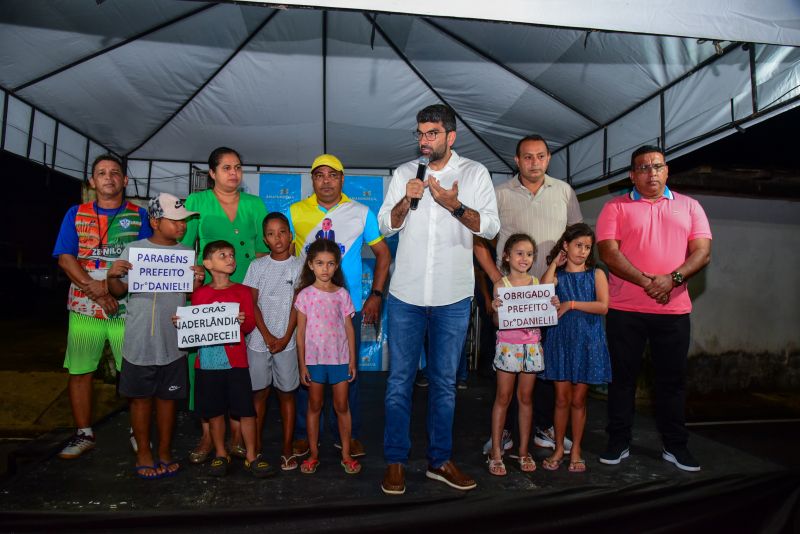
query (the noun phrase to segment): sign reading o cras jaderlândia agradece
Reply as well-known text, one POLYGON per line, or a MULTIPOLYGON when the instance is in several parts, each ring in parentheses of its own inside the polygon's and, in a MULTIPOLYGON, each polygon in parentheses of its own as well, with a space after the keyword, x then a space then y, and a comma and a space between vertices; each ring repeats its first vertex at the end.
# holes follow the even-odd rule
POLYGON ((139 248, 130 248, 129 253, 129 262, 133 265, 128 274, 128 288, 130 293, 146 292, 150 293, 165 292, 183 292, 190 293, 193 289, 193 279, 194 273, 190 267, 194 265, 195 255, 194 250, 178 250, 139 248))
POLYGON ((177 323, 178 335, 178 346, 182 348, 235 343, 239 342, 241 333, 240 326, 237 318, 239 313, 239 303, 214 303, 201 305, 178 307, 176 314, 179 318, 177 323))
POLYGON ((498 309, 499 329, 530 328, 552 326, 558 324, 557 309, 550 302, 555 293, 553 283, 536 285, 513 287, 503 287, 498 289, 498 296, 503 303, 498 309))

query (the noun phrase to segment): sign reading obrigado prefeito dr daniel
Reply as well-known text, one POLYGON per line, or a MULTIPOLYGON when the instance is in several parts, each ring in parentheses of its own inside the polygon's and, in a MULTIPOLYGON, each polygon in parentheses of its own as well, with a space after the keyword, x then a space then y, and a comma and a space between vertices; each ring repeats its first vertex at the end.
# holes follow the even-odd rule
POLYGON ((137 248, 130 248, 129 253, 129 260, 132 266, 128 274, 128 290, 133 293, 140 292, 154 293, 159 292, 182 292, 191 293, 193 289, 193 278, 194 274, 190 267, 194 265, 195 255, 193 251, 137 248))
POLYGON ((178 307, 177 312, 178 320, 176 326, 178 330, 178 344, 179 348, 237 343, 240 339, 240 325, 238 321, 239 303, 214 303, 194 306, 178 307))
POLYGON ((555 293, 553 284, 512 287, 503 287, 498 289, 498 296, 502 302, 498 310, 499 329, 532 328, 556 325, 558 321, 557 316, 557 310, 550 302, 555 293))

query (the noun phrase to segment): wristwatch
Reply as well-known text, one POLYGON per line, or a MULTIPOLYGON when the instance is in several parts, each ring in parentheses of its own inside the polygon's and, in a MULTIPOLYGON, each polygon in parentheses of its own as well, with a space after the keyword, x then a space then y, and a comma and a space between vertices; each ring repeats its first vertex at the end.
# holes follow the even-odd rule
POLYGON ((452 213, 452 214, 455 218, 460 219, 464 214, 466 210, 466 209, 463 203, 461 203, 458 208, 455 209, 452 213))
POLYGON ((372 295, 377 296, 377 297, 382 299, 384 295, 383 291, 376 289, 372 289, 371 292, 372 295))
POLYGON ((673 285, 677 287, 677 286, 681 285, 684 281, 684 275, 677 271, 673 271, 670 275, 672 279, 673 285))

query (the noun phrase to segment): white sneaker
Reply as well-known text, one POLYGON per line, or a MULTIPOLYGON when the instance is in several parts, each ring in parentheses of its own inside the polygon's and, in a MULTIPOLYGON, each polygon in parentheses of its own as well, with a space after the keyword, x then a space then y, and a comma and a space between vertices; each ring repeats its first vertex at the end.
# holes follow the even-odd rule
MULTIPOLYGON (((501 441, 503 450, 506 451, 512 448, 514 444, 509 431, 504 429, 502 435, 501 441)), ((484 443, 483 448, 483 455, 487 455, 490 453, 492 445, 492 440, 490 436, 489 440, 484 443)))
MULTIPOLYGON (((555 449, 555 444, 554 427, 544 430, 536 428, 534 436, 534 444, 539 447, 546 448, 555 449)), ((565 454, 571 453, 572 441, 565 436, 564 441, 564 450, 565 454)))
POLYGON ((58 455, 61 459, 73 459, 77 458, 86 452, 94 448, 96 443, 94 436, 88 436, 84 434, 76 433, 72 437, 67 444, 58 455))

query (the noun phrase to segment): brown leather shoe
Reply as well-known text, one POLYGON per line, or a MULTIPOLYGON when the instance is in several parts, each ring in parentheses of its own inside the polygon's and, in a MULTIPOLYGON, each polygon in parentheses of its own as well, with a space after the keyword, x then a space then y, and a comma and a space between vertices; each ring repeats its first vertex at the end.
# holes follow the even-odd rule
POLYGON ((474 489, 477 485, 475 481, 457 468, 452 461, 448 461, 438 468, 434 468, 429 465, 426 474, 427 478, 443 482, 453 488, 464 491, 474 489))
POLYGON ((309 443, 307 439, 297 439, 292 442, 292 451, 293 455, 300 457, 305 456, 309 451, 309 443))
POLYGON ((405 477, 403 464, 389 464, 386 469, 384 477, 381 486, 383 492, 388 495, 401 495, 405 493, 405 477))

